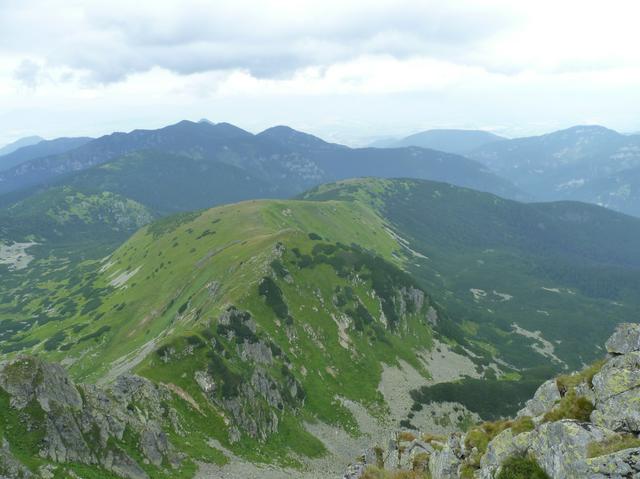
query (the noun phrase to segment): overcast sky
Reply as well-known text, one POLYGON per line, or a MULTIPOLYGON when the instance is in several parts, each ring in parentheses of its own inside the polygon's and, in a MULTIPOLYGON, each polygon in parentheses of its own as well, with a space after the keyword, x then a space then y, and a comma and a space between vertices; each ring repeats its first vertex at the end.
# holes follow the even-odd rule
POLYGON ((255 132, 276 124, 286 124, 334 140, 357 144, 385 135, 404 135, 430 128, 480 128, 511 136, 541 133, 577 124, 598 123, 623 131, 640 131, 640 2, 636 0, 364 0, 100 0, 0 0, 0 144, 32 133, 47 137, 101 134, 138 128, 155 128, 184 119, 226 121, 255 132))

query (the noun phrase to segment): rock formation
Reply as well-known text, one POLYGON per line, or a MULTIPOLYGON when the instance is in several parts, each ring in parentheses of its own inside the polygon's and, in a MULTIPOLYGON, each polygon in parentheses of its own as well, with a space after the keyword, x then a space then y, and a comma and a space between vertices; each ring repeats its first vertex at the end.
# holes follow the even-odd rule
MULTIPOLYGON (((508 474, 509 463, 514 459, 554 479, 605 479, 640 478, 640 337, 640 324, 623 323, 606 343, 607 355, 604 361, 595 364, 578 373, 559 377, 543 383, 514 419, 481 424, 463 434, 457 433, 443 438, 406 431, 398 435, 402 440, 391 441, 389 449, 378 455, 386 458, 384 469, 424 471, 430 474, 431 479, 452 479, 465 478, 488 479, 513 477, 508 474)), ((361 463, 352 466, 344 477, 348 479, 357 479, 363 476, 368 467, 381 467, 380 461, 371 461, 371 454, 364 454, 361 463)))

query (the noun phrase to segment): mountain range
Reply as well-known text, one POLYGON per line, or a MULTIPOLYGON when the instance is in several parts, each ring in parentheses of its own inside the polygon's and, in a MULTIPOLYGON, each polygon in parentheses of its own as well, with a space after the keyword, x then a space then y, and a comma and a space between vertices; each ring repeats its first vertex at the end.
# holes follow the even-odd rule
POLYGON ((351 149, 280 125, 255 135, 228 124, 181 122, 167 128, 43 143, 45 156, 31 158, 1 173, 6 193, 0 199, 0 350, 0 402, 7 413, 0 418, 0 476, 9 468, 27 477, 87 477, 124 478, 258 476, 270 470, 294 477, 333 477, 373 441, 386 442, 392 431, 471 431, 481 421, 513 416, 545 380, 593 362, 606 353, 600 346, 621 322, 634 321, 640 306, 640 219, 596 205, 573 201, 521 202, 526 193, 473 159, 419 147, 351 149))
POLYGON ((454 154, 464 155, 478 148, 498 141, 505 140, 506 138, 481 130, 439 129, 434 129, 414 134, 398 140, 383 140, 375 142, 371 146, 382 148, 393 148, 409 146, 414 146, 442 151, 454 154))
POLYGON ((543 200, 572 199, 598 204, 636 215, 640 214, 638 172, 640 168, 640 135, 622 135, 612 130, 597 126, 579 126, 541 136, 516 139, 484 145, 470 152, 469 157, 481 162, 496 173, 509 180, 536 198, 543 200))
POLYGON ((21 148, 28 146, 34 145, 44 140, 43 138, 38 136, 30 136, 19 139, 0 148, 0 156, 8 155, 21 148))
POLYGON ((128 153, 145 150, 176 154, 199 161, 217 161, 241 168, 271 184, 273 191, 284 195, 302 191, 319 183, 357 176, 412 176, 451 182, 508 196, 516 196, 520 193, 508 182, 492 174, 476 162, 462 157, 418 148, 403 148, 391 151, 368 149, 353 149, 325 142, 318 138, 284 127, 275 127, 255 135, 229 124, 183 121, 159 130, 136 130, 130 133, 115 133, 88 142, 74 149, 33 159, 0 173, 0 193, 7 193, 49 183, 60 177, 114 160, 128 153))

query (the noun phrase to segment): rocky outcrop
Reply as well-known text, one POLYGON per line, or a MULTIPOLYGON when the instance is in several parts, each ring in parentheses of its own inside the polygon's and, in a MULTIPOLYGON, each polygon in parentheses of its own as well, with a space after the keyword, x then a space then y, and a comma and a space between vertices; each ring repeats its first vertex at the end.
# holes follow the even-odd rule
POLYGON ((527 401, 524 408, 518 412, 517 417, 526 417, 526 416, 535 418, 541 416, 552 408, 556 402, 560 400, 561 396, 556 383, 555 379, 551 379, 542 384, 535 393, 533 398, 527 401))
POLYGON ((9 443, 6 439, 2 439, 2 445, 0 449, 0 478, 30 479, 35 476, 22 464, 15 457, 11 452, 9 443))
MULTIPOLYGON (((492 479, 498 476, 507 462, 515 457, 537 464, 552 479, 605 479, 640 478, 640 361, 640 324, 620 324, 606 345, 609 354, 604 361, 575 374, 544 382, 514 420, 482 424, 463 435, 452 434, 440 446, 424 451, 428 456, 428 467, 431 479, 453 479, 473 477, 477 479, 492 479)), ((408 444, 393 443, 384 456, 392 457, 401 449, 406 449, 408 444)), ((415 464, 394 464, 390 466, 415 470, 415 464)), ((358 470, 364 471, 370 462, 365 461, 358 470)), ((351 474, 350 479, 358 477, 351 474)))
POLYGON ((635 351, 640 351, 640 324, 634 323, 623 323, 618 327, 616 331, 607 341, 605 345, 607 352, 614 355, 625 354, 635 351))
MULTIPOLYGON (((149 477, 142 465, 132 455, 143 457, 145 463, 160 468, 177 468, 182 459, 170 443, 163 429, 163 424, 175 423, 176 413, 167 406, 171 399, 169 390, 140 377, 128 375, 117 378, 114 383, 104 389, 91 385, 75 385, 62 366, 45 363, 33 357, 19 357, 0 366, 0 393, 8 398, 9 410, 2 413, 15 415, 24 434, 37 430, 41 436, 32 454, 55 463, 78 463, 101 467, 121 477, 131 479, 145 479, 149 477)), ((31 473, 11 455, 11 437, 5 437, 0 455, 0 470, 8 477, 32 477, 31 473)))

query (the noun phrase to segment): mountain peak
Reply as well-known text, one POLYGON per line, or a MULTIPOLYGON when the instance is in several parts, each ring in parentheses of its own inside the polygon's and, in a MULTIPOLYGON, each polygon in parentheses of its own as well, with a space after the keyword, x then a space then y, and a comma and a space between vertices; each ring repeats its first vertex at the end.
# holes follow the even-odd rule
POLYGON ((171 130, 182 131, 194 131, 205 132, 214 134, 218 137, 235 138, 254 136, 253 134, 236 126, 226 122, 214 123, 208 120, 202 120, 195 122, 188 120, 183 120, 179 122, 161 129, 165 131, 171 130))
POLYGON ((622 135, 618 132, 600 125, 577 125, 566 129, 553 132, 543 136, 565 136, 569 135, 574 136, 594 136, 599 135, 620 136, 622 135))
POLYGON ((0 148, 0 157, 14 152, 21 148, 28 146, 34 145, 44 140, 44 138, 37 136, 29 136, 17 140, 4 146, 0 148))
POLYGON ((428 148, 454 154, 464 154, 472 150, 490 143, 506 139, 490 132, 479 130, 449 129, 433 129, 414 134, 406 137, 389 146, 395 147, 414 146, 428 148))
POLYGON ((296 130, 286 125, 279 125, 267 129, 257 135, 259 137, 267 138, 283 145, 291 147, 314 148, 322 147, 323 148, 337 146, 329 143, 316 136, 296 130))

